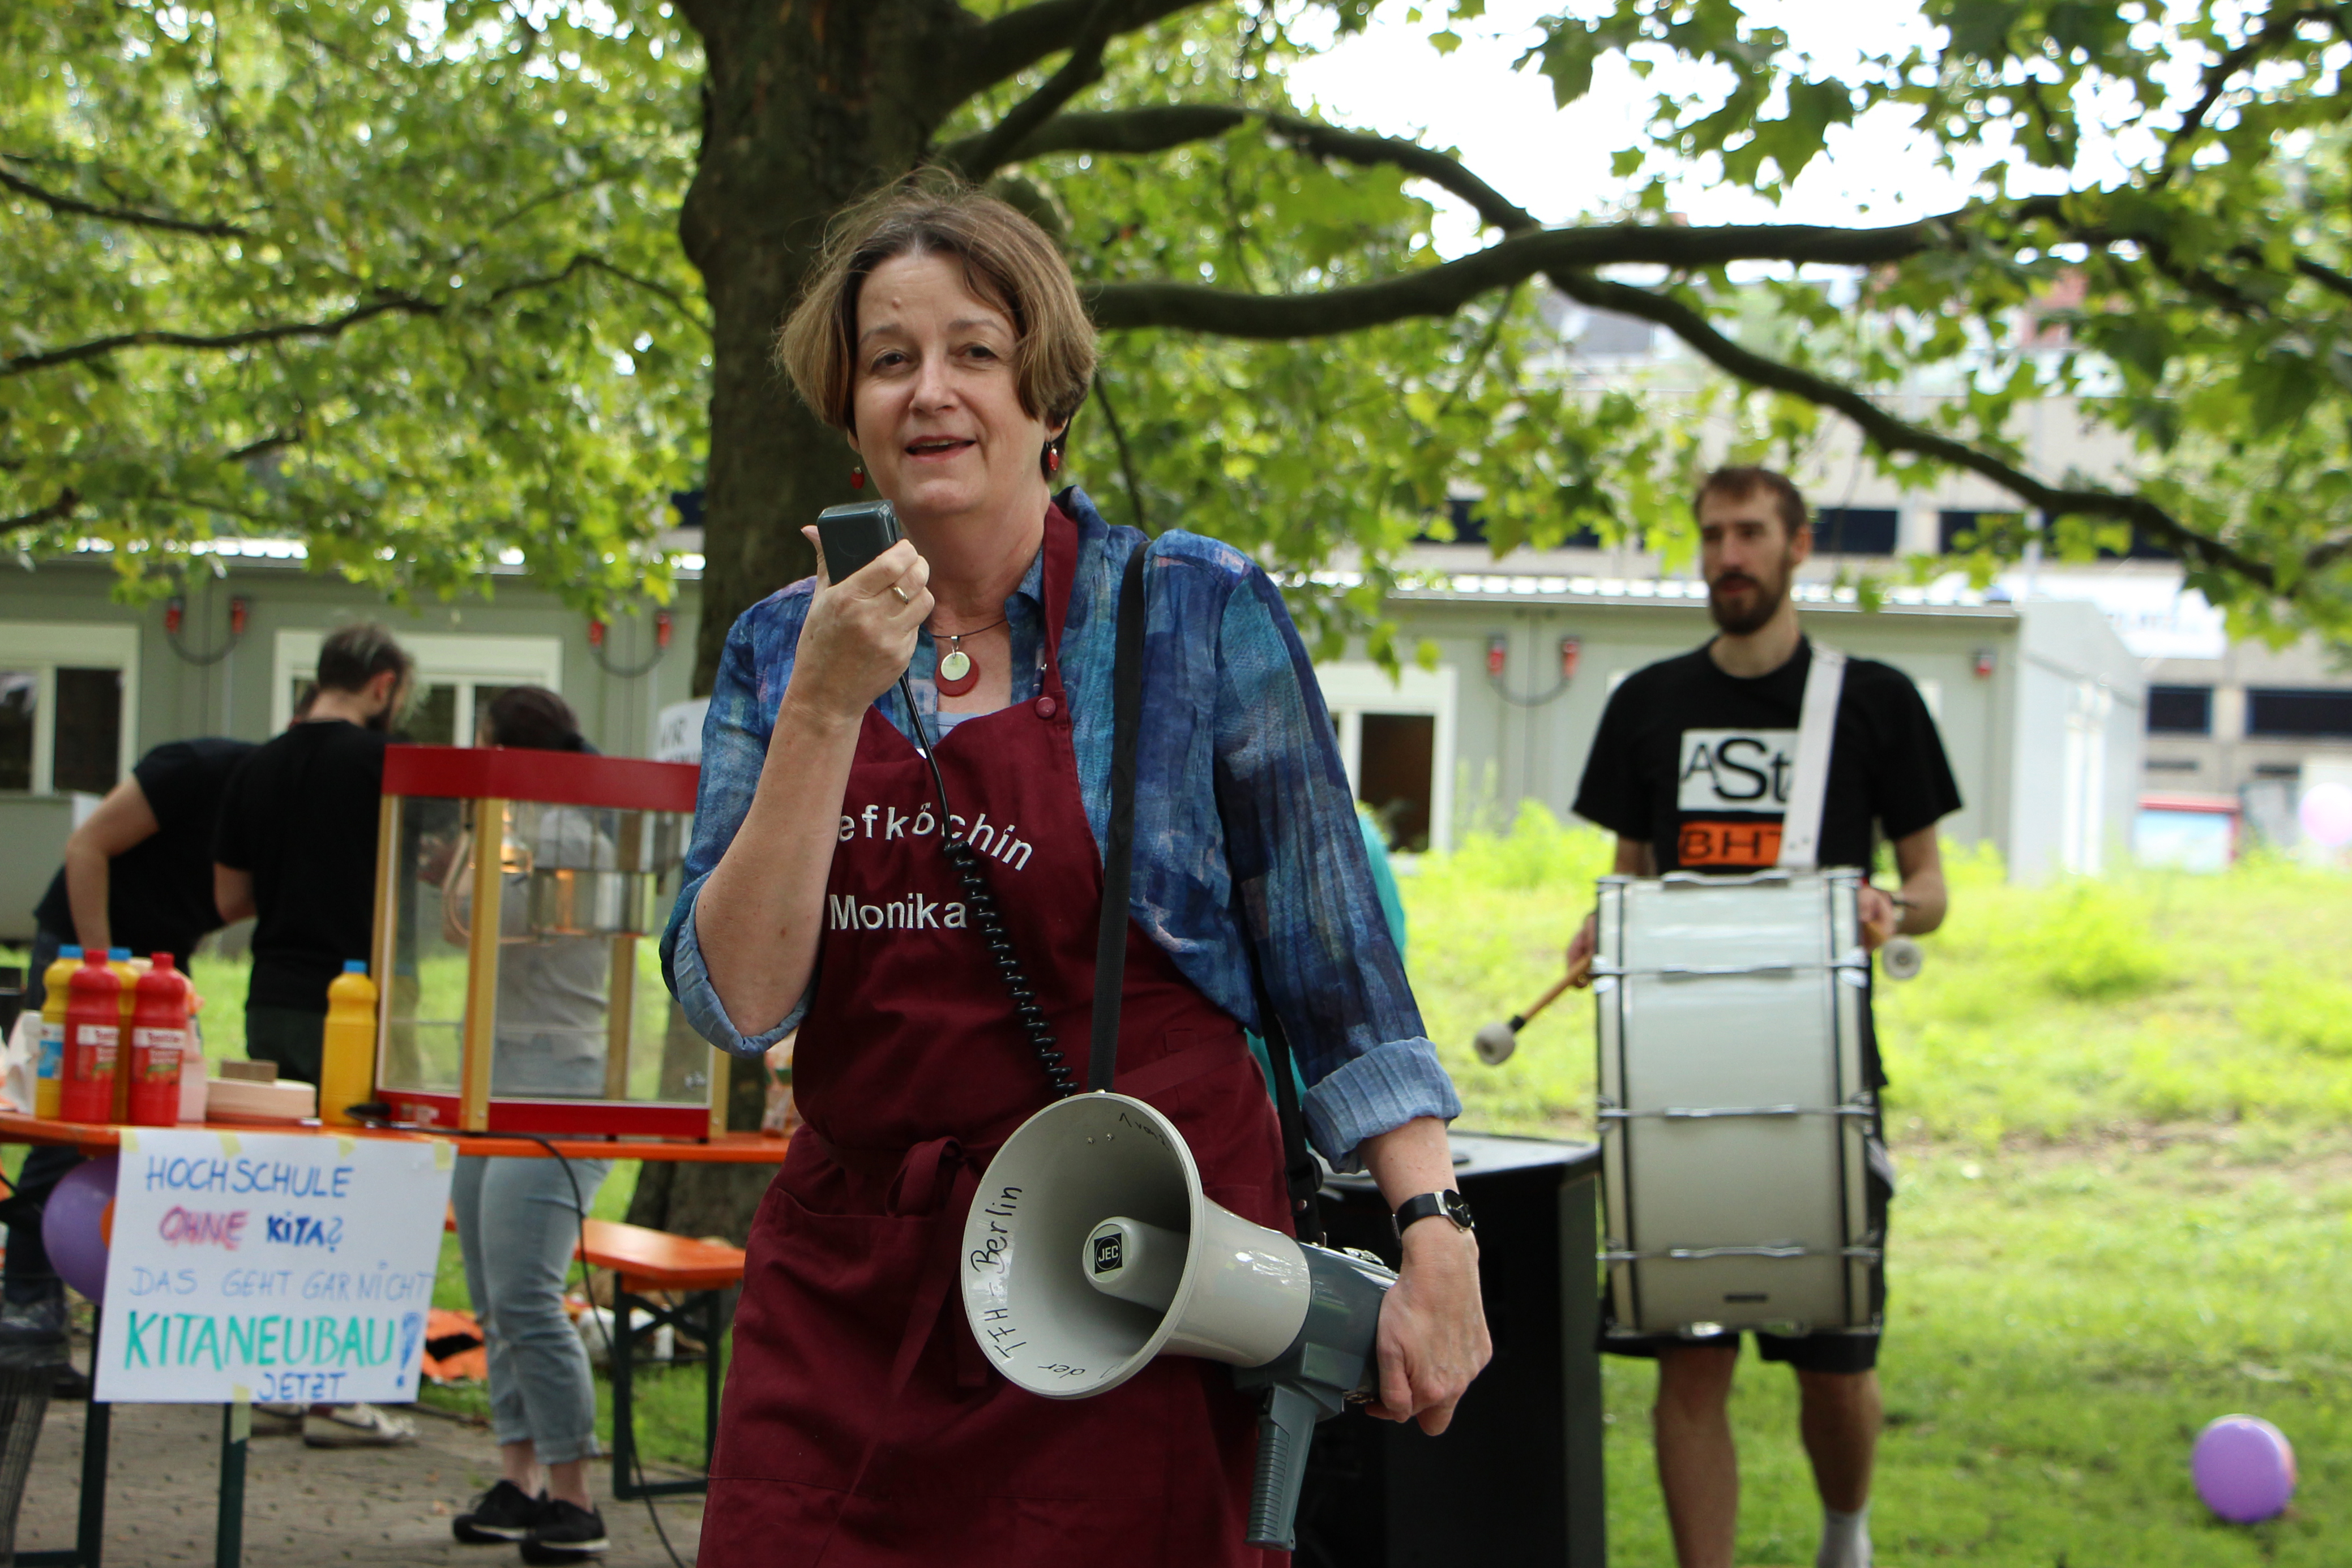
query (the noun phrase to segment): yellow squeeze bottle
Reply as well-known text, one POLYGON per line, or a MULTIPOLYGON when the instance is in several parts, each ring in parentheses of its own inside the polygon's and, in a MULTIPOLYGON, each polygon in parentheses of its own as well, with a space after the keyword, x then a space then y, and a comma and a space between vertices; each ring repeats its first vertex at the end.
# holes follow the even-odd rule
POLYGON ((82 959, 82 949, 78 946, 65 946, 44 974, 45 995, 37 1040, 35 1116, 44 1119, 58 1119, 62 1092, 63 1052, 70 977, 82 959))
POLYGON ((373 1101, 378 992, 362 962, 351 959, 328 988, 329 1010, 324 1029, 319 1103, 321 1123, 332 1126, 357 1125, 348 1108, 373 1101))

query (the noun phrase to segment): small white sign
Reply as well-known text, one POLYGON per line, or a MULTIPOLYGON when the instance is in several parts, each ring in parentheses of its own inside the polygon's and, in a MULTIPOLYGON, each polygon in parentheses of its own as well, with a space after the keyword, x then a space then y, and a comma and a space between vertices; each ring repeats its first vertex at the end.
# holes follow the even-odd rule
POLYGON ((656 716, 653 751, 654 760, 699 764, 704 719, 710 703, 706 697, 664 706, 656 716))
POLYGON ((448 1143, 325 1135, 251 1134, 215 1130, 124 1129, 117 1181, 95 1397, 131 1403, 404 1403, 415 1399, 454 1162, 448 1143))

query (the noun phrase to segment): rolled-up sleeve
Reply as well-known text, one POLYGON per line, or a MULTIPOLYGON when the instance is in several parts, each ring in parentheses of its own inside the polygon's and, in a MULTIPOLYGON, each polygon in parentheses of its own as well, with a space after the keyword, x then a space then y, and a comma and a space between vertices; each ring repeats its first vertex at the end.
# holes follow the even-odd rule
POLYGON ((1461 1103, 1424 1030, 1382 911, 1349 783, 1307 654, 1273 582, 1253 567, 1227 601, 1220 631, 1215 754, 1218 804, 1245 928, 1268 998, 1280 1017, 1308 1087, 1305 1105, 1309 1134, 1337 1169, 1360 1169, 1360 1144, 1424 1115, 1452 1120, 1461 1103))
POLYGON ((788 591, 749 611, 730 630, 722 653, 705 720, 694 831, 684 865, 685 879, 660 946, 664 976, 691 1026, 709 1042, 737 1056, 757 1057, 797 1028, 809 1005, 807 991, 775 1028, 750 1036, 736 1029, 712 986, 698 946, 695 913, 700 891, 747 816, 764 763, 775 706, 761 683, 780 685, 789 673, 789 662, 762 660, 760 643, 776 640, 788 652, 796 641, 799 617, 788 591))

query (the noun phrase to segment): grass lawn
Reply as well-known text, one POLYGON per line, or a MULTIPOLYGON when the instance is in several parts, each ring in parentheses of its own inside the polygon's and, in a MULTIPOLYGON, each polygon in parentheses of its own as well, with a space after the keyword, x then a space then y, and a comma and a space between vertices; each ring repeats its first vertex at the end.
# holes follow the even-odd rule
MULTIPOLYGON (((2339 1563, 2352 1522, 2351 1262, 2344 1244, 2352 1207, 2352 997, 2340 956, 2352 946, 2352 884, 2286 865, 2250 865, 2223 877, 2126 876, 2094 886, 2011 889, 1988 861, 1955 864, 1955 909, 1918 981, 1882 988, 1879 1016, 1890 1077, 1889 1120, 1905 1182, 1895 1213, 1885 1384, 1889 1415, 1872 1527, 1882 1562, 1998 1565, 2339 1563), (2240 1410, 2274 1420, 2297 1446, 2302 1486, 2287 1517, 2252 1529, 2217 1523, 2196 1500, 2186 1469, 2190 1440, 2208 1419, 2240 1410)), ((1524 1031, 1519 1053, 1500 1070, 1482 1068, 1467 1048, 1475 1029, 1540 995, 1606 859, 1606 841, 1529 813, 1507 838, 1478 838, 1404 881, 1415 988, 1465 1100, 1465 1125, 1587 1136, 1591 1064, 1591 1005, 1573 998, 1524 1031)), ((1748 1357, 1733 1400, 1743 1459, 1742 1563, 1810 1563, 1820 1521, 1796 1433, 1792 1379, 1748 1357)), ((1646 1418, 1654 1375, 1644 1363, 1608 1360, 1611 1561, 1629 1568, 1673 1562, 1652 1472, 1646 1418)))
MULTIPOLYGON (((2219 877, 2125 873, 2100 883, 2011 888, 1989 859, 1955 859, 1953 914, 1916 982, 1882 988, 1878 1018, 1889 1071, 1888 1124, 1904 1177, 1895 1216, 1885 1382, 1889 1416, 1872 1521, 1882 1561, 2012 1568, 2343 1563, 2352 1530, 2352 882, 2283 864, 2252 863, 2219 877), (2287 1517, 2250 1529, 2213 1521, 2189 1485, 2188 1447, 2206 1420, 2241 1410, 2274 1420, 2297 1446, 2302 1486, 2287 1517)), ((1519 1052, 1500 1070, 1478 1065, 1468 1046, 1476 1028, 1528 1004, 1546 988, 1608 855, 1606 840, 1536 811, 1405 876, 1412 975, 1430 1030, 1464 1093, 1466 1127, 1589 1137, 1592 1058, 1590 1001, 1574 994, 1523 1033, 1519 1052)), ((1808 1564, 1817 1539, 1818 1510, 1797 1441, 1791 1379, 1748 1359, 1734 1399, 1745 1482, 1740 1562, 1808 1564)), ((1607 1369, 1612 1562, 1624 1568, 1671 1563, 1646 1437, 1650 1367, 1612 1358, 1607 1369)), ((701 1456, 699 1366, 647 1375, 638 1427, 648 1458, 694 1464, 701 1456)), ((200 959, 210 1054, 236 1055, 242 974, 200 959)), ((455 1239, 445 1249, 439 1300, 464 1304, 455 1239)), ((619 1216, 636 1172, 619 1166, 595 1212, 619 1216)), ((479 1412, 479 1390, 435 1390, 433 1404, 479 1412)))

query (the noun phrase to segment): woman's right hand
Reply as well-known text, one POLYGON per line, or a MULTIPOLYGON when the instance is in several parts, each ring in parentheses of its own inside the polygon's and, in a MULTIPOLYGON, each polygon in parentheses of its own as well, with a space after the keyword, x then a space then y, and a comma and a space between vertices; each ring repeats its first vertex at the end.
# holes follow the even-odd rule
POLYGON ((818 589, 801 632, 785 699, 835 722, 853 722, 905 672, 912 657, 917 635, 934 606, 928 587, 929 567, 910 541, 900 540, 843 582, 833 583, 824 567, 816 528, 802 530, 819 549, 818 589))

